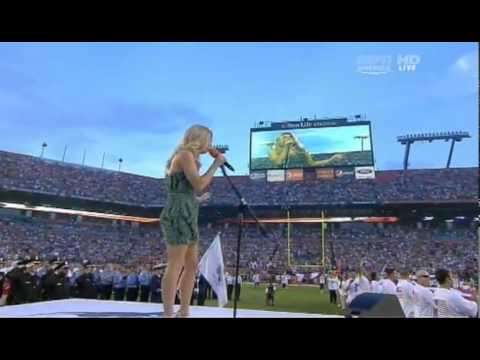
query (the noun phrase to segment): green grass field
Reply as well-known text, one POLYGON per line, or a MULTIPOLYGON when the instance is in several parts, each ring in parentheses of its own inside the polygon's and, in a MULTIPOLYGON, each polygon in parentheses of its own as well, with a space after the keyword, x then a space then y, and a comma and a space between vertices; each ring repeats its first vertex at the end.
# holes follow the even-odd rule
MULTIPOLYGON (((320 290, 319 287, 297 286, 290 286, 286 289, 282 289, 281 286, 277 286, 277 291, 275 295, 275 306, 265 306, 265 294, 266 284, 263 284, 259 287, 255 288, 250 284, 243 284, 238 305, 238 309, 246 309, 287 312, 328 314, 343 315, 342 309, 329 303, 329 295, 327 290, 320 290)), ((218 306, 217 300, 206 300, 205 306, 218 306)), ((226 307, 233 307, 233 299, 226 307)))

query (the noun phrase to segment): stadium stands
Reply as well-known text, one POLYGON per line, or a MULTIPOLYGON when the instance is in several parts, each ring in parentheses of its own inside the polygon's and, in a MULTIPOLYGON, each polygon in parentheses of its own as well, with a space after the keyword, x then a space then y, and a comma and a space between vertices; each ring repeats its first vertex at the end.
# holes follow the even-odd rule
MULTIPOLYGON (((290 202, 299 205, 326 203, 379 202, 408 201, 435 201, 474 200, 478 195, 478 168, 460 168, 456 169, 411 170, 404 175, 399 171, 378 171, 376 180, 356 180, 350 176, 328 181, 311 179, 302 182, 282 183, 268 183, 264 180, 252 180, 246 176, 236 176, 231 178, 251 205, 281 205, 285 203, 285 194, 287 189, 290 202)), ((100 201, 146 206, 162 206, 166 198, 162 179, 158 179, 120 172, 70 164, 23 155, 0 151, 0 189, 45 193, 64 197, 85 198, 100 201)), ((224 178, 216 176, 210 188, 213 197, 203 206, 214 205, 237 205, 237 200, 224 178)))

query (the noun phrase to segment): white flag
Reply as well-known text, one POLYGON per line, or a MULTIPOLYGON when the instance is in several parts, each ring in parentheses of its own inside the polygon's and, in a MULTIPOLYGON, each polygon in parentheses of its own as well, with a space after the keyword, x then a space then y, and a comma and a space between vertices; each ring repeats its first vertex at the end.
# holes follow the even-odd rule
POLYGON ((224 265, 219 233, 217 234, 214 240, 205 253, 199 263, 199 271, 206 279, 217 296, 219 306, 222 307, 228 303, 227 294, 227 290, 224 272, 224 265))

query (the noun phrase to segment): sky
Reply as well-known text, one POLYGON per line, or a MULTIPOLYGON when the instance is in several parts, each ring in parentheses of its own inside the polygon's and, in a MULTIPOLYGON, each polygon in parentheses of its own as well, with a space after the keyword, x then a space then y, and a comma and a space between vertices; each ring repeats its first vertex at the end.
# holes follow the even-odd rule
MULTIPOLYGON (((252 158, 259 157, 268 157, 271 147, 282 133, 289 132, 293 133, 302 146, 311 154, 334 153, 339 153, 355 151, 362 151, 360 139, 355 139, 355 136, 369 136, 369 129, 368 125, 358 125, 356 126, 335 127, 321 128, 282 130, 252 132, 252 158)), ((370 139, 364 140, 364 151, 370 151, 370 139)))
MULTIPOLYGON (((153 177, 163 177, 166 161, 188 127, 196 122, 212 128, 215 144, 228 144, 227 158, 239 175, 248 174, 250 128, 260 121, 294 121, 301 118, 346 117, 361 114, 372 122, 373 149, 376 169, 401 169, 405 148, 395 138, 400 135, 438 131, 468 131, 472 137, 456 144, 451 167, 478 166, 478 44, 474 43, 0 43, 0 150, 40 156, 43 141, 48 143, 43 157, 61 161, 65 152, 65 162, 81 164, 85 153, 85 165, 100 167, 105 152, 105 168, 118 169, 118 158, 123 158, 122 171, 153 177), (418 63, 414 71, 399 71, 397 63, 399 57, 418 63), (375 71, 365 71, 365 64, 375 71)), ((449 145, 441 141, 428 144, 413 144, 410 154, 410 168, 444 168, 448 157, 449 145)), ((207 157, 201 158, 205 171, 211 160, 207 157)))

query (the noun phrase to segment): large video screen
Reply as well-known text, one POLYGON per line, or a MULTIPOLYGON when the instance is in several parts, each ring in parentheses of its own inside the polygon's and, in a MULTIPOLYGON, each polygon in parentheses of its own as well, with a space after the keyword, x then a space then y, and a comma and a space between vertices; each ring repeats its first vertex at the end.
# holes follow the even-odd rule
POLYGON ((371 131, 370 124, 354 124, 340 126, 313 128, 272 130, 252 129, 250 147, 250 171, 273 169, 294 168, 364 166, 373 166, 374 162, 373 157, 371 131))

